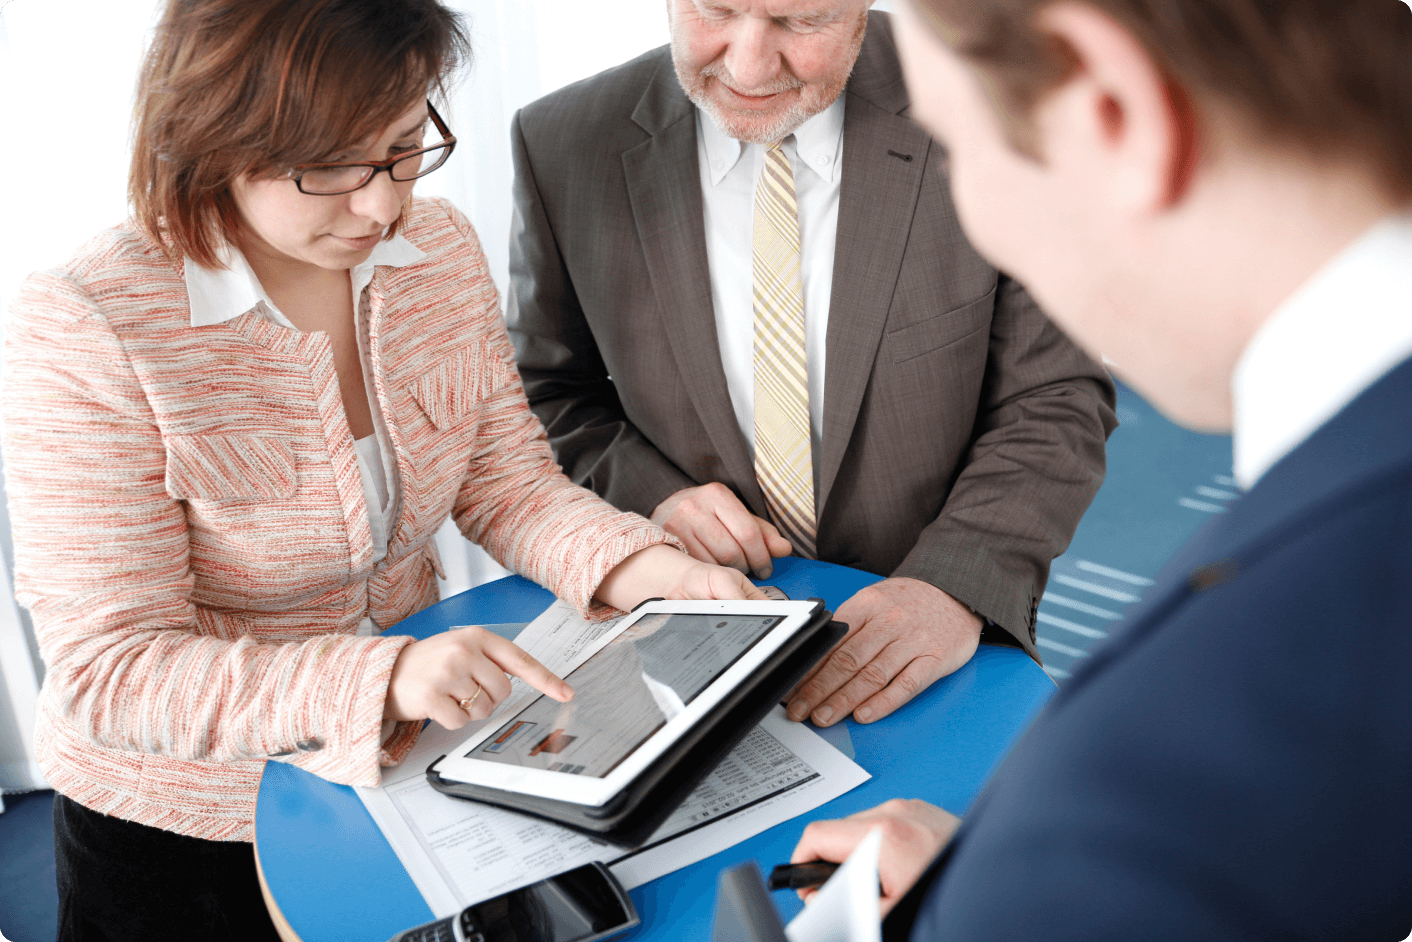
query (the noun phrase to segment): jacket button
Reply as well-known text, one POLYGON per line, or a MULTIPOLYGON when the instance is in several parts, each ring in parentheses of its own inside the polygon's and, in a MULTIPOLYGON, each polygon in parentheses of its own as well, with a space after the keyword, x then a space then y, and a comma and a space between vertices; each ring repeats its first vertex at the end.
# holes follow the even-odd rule
POLYGON ((323 748, 323 744, 317 737, 296 742, 297 749, 302 752, 314 752, 319 751, 323 748))
POLYGON ((277 752, 268 754, 269 758, 283 758, 294 754, 294 750, 284 750, 286 751, 277 752))

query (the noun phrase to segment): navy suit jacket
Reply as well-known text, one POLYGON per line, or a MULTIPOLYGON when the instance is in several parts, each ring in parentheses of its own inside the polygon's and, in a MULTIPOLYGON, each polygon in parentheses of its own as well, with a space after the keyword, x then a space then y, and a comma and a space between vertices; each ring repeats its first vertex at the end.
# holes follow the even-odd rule
POLYGON ((1412 363, 1410 359, 1385 376, 1265 474, 1251 491, 1193 540, 1121 631, 1060 691, 1002 765, 920 891, 911 939, 979 940, 1403 940, 1412 928, 1412 363))

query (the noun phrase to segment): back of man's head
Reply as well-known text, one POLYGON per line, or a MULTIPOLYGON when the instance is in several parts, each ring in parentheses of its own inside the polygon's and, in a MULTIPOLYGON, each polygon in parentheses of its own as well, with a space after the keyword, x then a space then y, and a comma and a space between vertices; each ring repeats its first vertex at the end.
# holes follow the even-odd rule
MULTIPOLYGON (((1356 157, 1398 198, 1412 198, 1412 10, 1404 0, 1081 0, 1127 27, 1176 87, 1203 104, 1227 109, 1249 129, 1272 142, 1320 157, 1356 157)), ((1075 62, 1067 47, 1042 30, 1040 12, 1057 0, 911 0, 944 41, 979 70, 1001 115, 1008 138, 1018 150, 1037 156, 1036 133, 1029 119, 1034 105, 1071 73, 1075 62)))

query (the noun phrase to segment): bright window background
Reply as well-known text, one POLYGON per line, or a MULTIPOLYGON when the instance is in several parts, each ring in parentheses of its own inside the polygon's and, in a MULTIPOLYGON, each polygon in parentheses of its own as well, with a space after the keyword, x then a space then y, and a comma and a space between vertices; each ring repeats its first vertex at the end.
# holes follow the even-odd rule
MULTIPOLYGON (((0 301, 7 302, 25 274, 63 260, 96 232, 125 218, 129 123, 136 69, 162 4, 147 0, 0 0, 0 126, 6 129, 0 167, 6 185, 0 191, 5 225, 0 233, 0 301)), ((476 223, 489 250, 498 252, 503 270, 504 240, 498 238, 501 225, 508 224, 510 173, 507 128, 514 111, 540 95, 629 59, 667 41, 666 0, 615 0, 608 5, 571 0, 452 0, 470 23, 477 63, 460 84, 448 118, 462 143, 451 164, 419 185, 420 191, 454 198, 476 223)))

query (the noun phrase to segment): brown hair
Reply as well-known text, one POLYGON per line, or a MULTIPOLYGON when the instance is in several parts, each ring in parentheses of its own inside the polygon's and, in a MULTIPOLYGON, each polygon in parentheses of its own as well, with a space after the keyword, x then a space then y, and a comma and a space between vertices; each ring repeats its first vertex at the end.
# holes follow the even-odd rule
POLYGON ((169 0, 139 74, 134 119, 134 142, 128 192, 141 226, 175 258, 185 255, 204 267, 218 267, 218 247, 241 228, 229 186, 242 175, 277 176, 298 165, 317 162, 384 130, 414 103, 434 92, 444 99, 447 79, 471 54, 461 18, 435 0, 169 0))
MULTIPOLYGON (((1351 157, 1365 164, 1398 199, 1412 196, 1412 10, 1401 0, 1085 0, 1126 27, 1178 89, 1195 104, 1214 101, 1227 106, 1258 135, 1313 155, 1351 157)), ((1031 156, 1038 156, 1031 116, 1036 103, 1071 74, 1076 62, 1071 49, 1037 27, 1036 16, 1051 0, 911 0, 947 45, 974 65, 998 110, 1012 146, 1031 156)))

